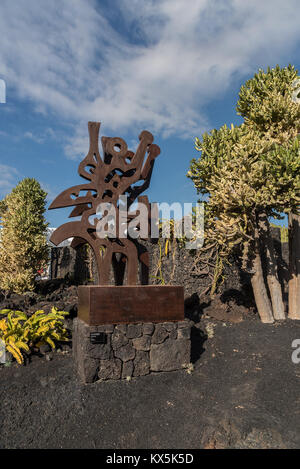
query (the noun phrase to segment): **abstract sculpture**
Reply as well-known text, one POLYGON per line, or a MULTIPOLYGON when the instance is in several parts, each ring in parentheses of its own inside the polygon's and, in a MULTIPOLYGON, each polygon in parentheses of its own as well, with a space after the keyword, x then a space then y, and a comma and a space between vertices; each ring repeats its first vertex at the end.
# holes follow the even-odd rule
MULTIPOLYGON (((115 264, 116 282, 123 284, 126 261, 127 263, 127 285, 133 285, 137 284, 138 260, 141 264, 142 283, 147 283, 149 260, 148 252, 137 240, 122 236, 125 233, 119 233, 119 223, 116 224, 116 238, 101 238, 97 235, 96 228, 99 219, 95 218, 91 221, 92 216, 96 215, 99 204, 108 203, 113 204, 118 221, 121 208, 117 206, 121 195, 127 195, 128 208, 137 200, 148 207, 148 214, 150 214, 148 196, 138 196, 149 186, 155 158, 160 154, 160 148, 153 143, 154 138, 150 132, 142 131, 139 137, 140 143, 135 153, 129 151, 126 142, 120 138, 114 138, 102 137, 103 159, 99 153, 98 142, 100 123, 94 122, 88 122, 90 142, 89 152, 79 165, 78 174, 89 182, 74 186, 64 191, 52 202, 49 209, 75 206, 69 217, 76 217, 81 216, 81 220, 67 223, 60 226, 51 236, 51 240, 56 246, 66 239, 74 237, 71 246, 75 248, 87 243, 91 246, 95 255, 98 271, 98 280, 100 285, 109 285, 111 265, 115 264), (141 185, 133 186, 139 181, 143 181, 141 185)), ((128 213, 129 219, 135 217, 135 213, 128 213)))
POLYGON ((69 217, 80 217, 82 219, 63 224, 53 232, 50 240, 56 245, 69 238, 73 238, 71 246, 77 248, 87 243, 91 246, 95 255, 98 271, 98 285, 78 286, 78 317, 90 326, 136 322, 150 322, 182 321, 184 317, 183 286, 148 285, 149 263, 149 255, 146 248, 138 241, 138 237, 148 238, 151 222, 151 211, 147 196, 139 196, 149 185, 155 159, 160 153, 160 148, 154 144, 152 133, 143 130, 139 137, 140 142, 135 153, 129 151, 126 142, 120 138, 102 137, 103 157, 99 153, 98 142, 100 123, 89 122, 90 149, 87 155, 79 165, 78 174, 89 182, 74 186, 64 191, 52 202, 49 209, 75 206, 69 217), (114 236, 101 236, 99 224, 106 230, 109 223, 108 208, 98 209, 104 205, 114 208, 114 236), (147 209, 143 213, 140 206, 133 212, 127 211, 136 200, 147 209), (139 236, 133 236, 134 232, 127 229, 131 220, 139 236), (126 209, 120 205, 120 198, 127 196, 126 209), (115 285, 110 285, 112 265, 115 276, 115 285), (140 285, 137 285, 138 270, 140 274, 140 285), (140 230, 142 225, 147 227, 145 231, 140 230))

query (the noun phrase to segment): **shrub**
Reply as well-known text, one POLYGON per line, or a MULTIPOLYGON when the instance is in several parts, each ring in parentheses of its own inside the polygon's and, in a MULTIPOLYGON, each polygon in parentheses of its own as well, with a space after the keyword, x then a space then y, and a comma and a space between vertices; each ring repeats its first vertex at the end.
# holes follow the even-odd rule
POLYGON ((46 236, 46 232, 47 224, 44 217, 46 193, 35 179, 25 178, 5 198, 0 204, 0 212, 2 228, 0 236, 0 288, 18 293, 29 291, 34 289, 34 281, 39 270, 44 268, 47 264, 48 260, 48 250, 46 236))
POLYGON ((39 347, 44 344, 48 344, 55 350, 55 341, 69 341, 67 331, 64 326, 64 318, 67 312, 59 311, 53 307, 51 313, 46 313, 42 310, 36 311, 29 319, 24 312, 18 311, 14 311, 7 309, 0 311, 0 314, 7 316, 0 320, 0 338, 5 344, 6 350, 12 354, 20 365, 24 362, 22 351, 28 352, 32 351, 33 347, 39 347))

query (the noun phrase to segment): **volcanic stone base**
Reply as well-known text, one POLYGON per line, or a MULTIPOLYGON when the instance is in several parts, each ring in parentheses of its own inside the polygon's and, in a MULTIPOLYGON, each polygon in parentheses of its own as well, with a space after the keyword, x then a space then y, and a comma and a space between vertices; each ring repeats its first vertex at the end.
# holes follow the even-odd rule
POLYGON ((82 381, 86 383, 90 383, 99 380, 111 380, 126 379, 146 375, 152 372, 171 371, 187 368, 190 362, 191 346, 190 336, 191 332, 191 325, 189 319, 179 322, 126 324, 90 326, 77 317, 74 321, 73 340, 73 354, 77 371, 82 381), (106 343, 92 344, 89 335, 96 332, 104 333, 106 337, 106 343))

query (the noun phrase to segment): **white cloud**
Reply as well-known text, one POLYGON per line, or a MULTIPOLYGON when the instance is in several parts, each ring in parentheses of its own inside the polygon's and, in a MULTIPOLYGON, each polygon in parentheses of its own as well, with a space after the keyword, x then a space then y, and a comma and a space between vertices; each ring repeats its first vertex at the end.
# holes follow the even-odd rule
POLYGON ((6 195, 17 183, 19 174, 16 168, 7 165, 1 164, 0 165, 0 196, 2 197, 6 195))
POLYGON ((164 136, 172 135, 189 136, 197 134, 208 125, 203 108, 214 96, 220 95, 228 89, 234 74, 243 77, 255 72, 259 66, 275 65, 286 58, 291 50, 299 44, 299 0, 286 0, 283 5, 281 0, 251 0, 196 0, 188 2, 181 0, 122 0, 111 2, 109 14, 94 0, 53 0, 47 3, 36 0, 2 0, 0 6, 0 76, 5 78, 9 93, 13 92, 32 101, 39 112, 51 112, 58 118, 75 127, 66 150, 70 155, 87 151, 87 120, 103 121, 102 132, 109 135, 129 131, 136 135, 144 128, 164 136))
POLYGON ((23 135, 22 137, 33 141, 36 143, 41 144, 43 143, 49 138, 55 139, 55 133, 51 127, 47 128, 41 133, 33 133, 29 131, 26 131, 23 135))
POLYGON ((43 139, 36 135, 35 135, 31 132, 28 131, 24 133, 24 138, 26 138, 32 140, 37 143, 43 143, 43 139))

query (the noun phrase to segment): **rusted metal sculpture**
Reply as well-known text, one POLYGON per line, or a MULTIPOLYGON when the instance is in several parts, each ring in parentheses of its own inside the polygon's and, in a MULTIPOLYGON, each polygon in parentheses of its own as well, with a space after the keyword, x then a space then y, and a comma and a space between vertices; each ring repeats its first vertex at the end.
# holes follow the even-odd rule
MULTIPOLYGON (((75 206, 69 218, 81 216, 81 220, 65 223, 55 230, 51 237, 51 242, 57 245, 66 239, 74 237, 71 246, 75 248, 87 243, 91 246, 95 255, 98 271, 98 285, 108 285, 110 281, 110 272, 112 264, 119 266, 118 273, 124 274, 125 268, 127 262, 127 285, 133 285, 137 284, 138 264, 139 260, 141 264, 141 270, 144 274, 142 283, 147 283, 147 274, 149 262, 147 250, 135 239, 122 237, 117 222, 115 238, 98 238, 96 230, 96 226, 99 220, 95 217, 92 224, 91 218, 96 215, 98 207, 100 203, 108 202, 114 206, 118 220, 120 208, 118 202, 121 195, 128 195, 128 208, 136 201, 141 202, 149 207, 148 197, 139 195, 149 186, 155 158, 160 154, 160 148, 153 143, 153 135, 147 131, 142 131, 139 137, 140 143, 135 153, 129 151, 126 142, 120 138, 102 137, 103 159, 99 152, 98 143, 100 123, 96 122, 88 122, 90 142, 89 152, 79 165, 78 171, 80 176, 90 182, 74 186, 64 191, 52 202, 49 209, 75 206), (133 185, 142 180, 142 185, 133 185)), ((128 214, 128 221, 136 216, 134 212, 128 214)), ((124 278, 118 278, 116 282, 122 285, 124 278)))

